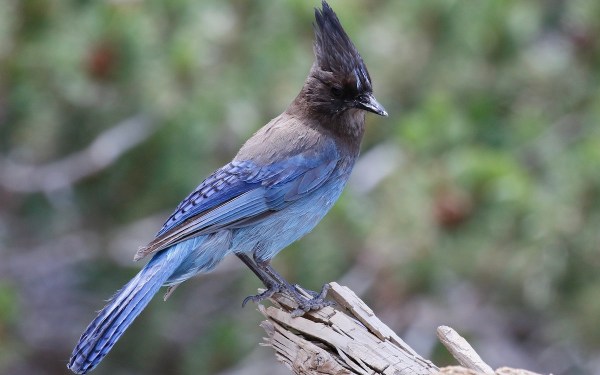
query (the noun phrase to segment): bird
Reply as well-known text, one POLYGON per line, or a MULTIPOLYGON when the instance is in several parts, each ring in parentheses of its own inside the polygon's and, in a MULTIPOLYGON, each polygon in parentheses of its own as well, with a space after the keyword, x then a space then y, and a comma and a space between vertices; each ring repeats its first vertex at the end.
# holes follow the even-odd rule
POLYGON ((332 8, 323 0, 320 8, 315 9, 313 50, 315 58, 301 90, 284 112, 270 121, 246 141, 232 161, 214 172, 180 203, 149 244, 138 249, 133 260, 152 257, 138 274, 114 295, 82 334, 72 353, 67 367, 76 374, 85 374, 97 366, 162 286, 168 286, 165 300, 180 283, 198 274, 210 271, 227 255, 236 255, 266 286, 265 292, 245 298, 242 305, 250 301, 259 302, 279 292, 284 292, 293 297, 298 305, 294 317, 330 305, 326 299, 328 283, 318 292, 301 293, 299 286, 290 284, 270 264, 270 260, 284 248, 310 232, 331 208, 344 189, 359 153, 364 132, 366 111, 387 117, 386 109, 374 98, 371 79, 366 66, 332 8))

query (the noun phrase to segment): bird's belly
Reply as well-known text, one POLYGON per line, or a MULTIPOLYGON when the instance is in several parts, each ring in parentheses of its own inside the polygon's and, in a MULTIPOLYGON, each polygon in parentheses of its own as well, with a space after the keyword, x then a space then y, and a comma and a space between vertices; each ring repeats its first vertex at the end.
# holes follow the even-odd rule
POLYGON ((261 222, 245 228, 236 229, 233 234, 232 245, 231 249, 237 253, 253 253, 255 258, 259 260, 268 260, 272 258, 280 251, 312 230, 331 208, 341 193, 345 184, 338 180, 324 186, 316 191, 281 210, 272 214, 261 222))

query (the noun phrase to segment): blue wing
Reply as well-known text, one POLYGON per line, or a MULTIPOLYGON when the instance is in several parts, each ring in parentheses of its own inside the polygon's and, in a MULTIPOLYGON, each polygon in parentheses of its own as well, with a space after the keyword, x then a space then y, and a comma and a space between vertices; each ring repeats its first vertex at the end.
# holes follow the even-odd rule
POLYGON ((280 210, 321 186, 333 172, 339 160, 339 155, 334 143, 330 142, 324 150, 310 150, 261 167, 252 161, 233 161, 216 171, 199 185, 187 198, 183 200, 158 233, 156 238, 148 245, 139 249, 135 256, 136 260, 177 243, 196 236, 215 232, 222 229, 242 227, 263 219, 273 212, 280 210))

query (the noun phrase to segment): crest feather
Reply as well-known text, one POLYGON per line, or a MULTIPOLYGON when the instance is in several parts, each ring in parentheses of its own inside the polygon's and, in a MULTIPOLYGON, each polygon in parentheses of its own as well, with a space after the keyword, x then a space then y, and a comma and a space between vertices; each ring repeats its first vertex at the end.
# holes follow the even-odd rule
POLYGON ((314 50, 317 64, 322 70, 327 71, 344 76, 355 76, 357 84, 368 90, 371 90, 371 80, 367 69, 360 55, 352 42, 344 30, 338 18, 330 6, 324 1, 322 1, 322 10, 315 9, 315 17, 316 23, 314 26, 315 37, 314 50))

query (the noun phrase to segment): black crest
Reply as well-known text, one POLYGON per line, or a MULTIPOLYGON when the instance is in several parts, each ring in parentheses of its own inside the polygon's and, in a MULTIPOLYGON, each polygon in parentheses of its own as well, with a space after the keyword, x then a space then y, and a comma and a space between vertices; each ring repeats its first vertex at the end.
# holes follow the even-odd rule
POLYGON ((315 39, 314 50, 318 66, 323 70, 327 71, 347 77, 354 76, 358 91, 371 91, 371 82, 369 74, 365 65, 360 55, 352 42, 344 30, 332 8, 324 1, 322 1, 322 10, 315 9, 316 24, 314 28, 315 32, 315 39))

